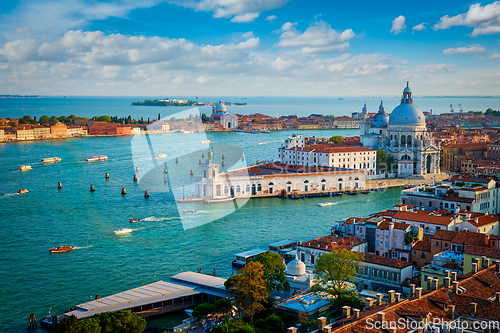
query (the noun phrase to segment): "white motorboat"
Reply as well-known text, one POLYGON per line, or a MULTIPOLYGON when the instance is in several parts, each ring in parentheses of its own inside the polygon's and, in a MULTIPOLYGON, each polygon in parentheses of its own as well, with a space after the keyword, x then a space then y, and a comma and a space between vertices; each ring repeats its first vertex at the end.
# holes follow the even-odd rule
POLYGON ((323 202, 318 205, 321 207, 335 205, 335 203, 331 202, 323 202))
POLYGON ((134 230, 133 229, 127 228, 122 228, 124 229, 119 229, 114 231, 114 234, 117 235, 121 235, 130 233, 134 230))
POLYGON ((97 156, 92 156, 86 159, 86 161, 91 162, 100 161, 104 161, 108 160, 108 157, 105 155, 101 155, 97 156))
POLYGON ((41 160, 41 163, 53 163, 60 162, 61 160, 61 158, 57 157, 53 157, 51 158, 45 158, 41 160))

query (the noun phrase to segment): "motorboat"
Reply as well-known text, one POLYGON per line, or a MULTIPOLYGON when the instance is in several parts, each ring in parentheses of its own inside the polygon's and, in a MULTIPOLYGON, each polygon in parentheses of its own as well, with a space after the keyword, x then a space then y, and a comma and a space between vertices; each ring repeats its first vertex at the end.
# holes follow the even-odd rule
POLYGON ((321 207, 335 205, 335 203, 331 202, 322 202, 318 205, 321 207))
POLYGON ((200 144, 209 144, 212 142, 209 140, 203 140, 205 141, 201 141, 200 144))
POLYGON ((21 189, 16 192, 19 194, 23 194, 29 192, 27 189, 21 189))
POLYGON ((61 160, 61 158, 57 157, 53 157, 51 158, 45 158, 41 160, 41 163, 53 163, 60 162, 61 160))
POLYGON ((225 203, 234 201, 236 199, 233 197, 229 198, 219 198, 221 199, 207 198, 203 199, 203 202, 208 204, 215 203, 225 203))
POLYGON ((134 230, 133 229, 127 228, 122 228, 124 229, 119 229, 114 231, 114 234, 117 235, 121 235, 130 233, 134 230))
POLYGON ((49 249, 49 252, 54 253, 60 253, 72 251, 74 249, 73 246, 69 246, 65 245, 66 246, 61 246, 54 248, 49 249))
POLYGON ((158 154, 156 157, 157 159, 164 158, 167 156, 166 154, 162 153, 158 154))
POLYGON ((195 214, 198 212, 194 210, 183 210, 181 211, 185 214, 195 214))
POLYGON ((131 218, 129 218, 129 221, 132 223, 139 222, 139 219, 131 218))
POLYGON ((33 168, 29 165, 21 165, 19 169, 17 170, 21 171, 25 171, 30 170, 33 168))
POLYGON ((104 161, 108 160, 108 157, 105 155, 101 155, 97 156, 92 156, 86 159, 86 161, 91 162, 100 161, 104 161))

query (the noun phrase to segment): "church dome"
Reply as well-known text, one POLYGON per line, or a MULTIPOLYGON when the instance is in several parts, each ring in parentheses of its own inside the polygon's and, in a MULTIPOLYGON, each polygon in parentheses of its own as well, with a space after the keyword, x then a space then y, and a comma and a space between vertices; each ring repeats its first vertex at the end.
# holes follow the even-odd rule
POLYGON ((300 261, 296 255, 295 258, 287 264, 286 269, 287 274, 296 276, 300 276, 305 274, 306 272, 306 266, 301 260, 300 261))
POLYGON ((401 99, 401 104, 394 109, 390 115, 389 121, 390 125, 425 125, 425 117, 422 111, 418 107, 413 104, 413 99, 411 90, 407 82, 407 87, 404 89, 402 98, 401 99))
POLYGON ((385 109, 382 102, 381 103, 379 107, 379 111, 371 120, 370 124, 372 128, 385 128, 388 126, 389 122, 389 116, 386 112, 385 114, 385 109))
POLYGON ((216 106, 216 111, 219 112, 225 112, 226 110, 226 106, 222 101, 221 99, 218 104, 216 106))

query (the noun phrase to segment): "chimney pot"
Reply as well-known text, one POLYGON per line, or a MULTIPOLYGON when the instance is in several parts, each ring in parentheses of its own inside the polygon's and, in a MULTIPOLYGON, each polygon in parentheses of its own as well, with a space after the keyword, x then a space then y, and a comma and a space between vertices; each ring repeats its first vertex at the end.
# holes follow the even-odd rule
POLYGON ((490 263, 490 259, 485 257, 483 260, 483 267, 485 268, 489 267, 490 263))
POLYGON ((445 272, 446 277, 448 277, 449 279, 451 272, 452 271, 448 270, 443 271, 445 272))
POLYGON ((473 315, 475 315, 477 310, 477 303, 473 302, 469 303, 471 304, 471 307, 473 315))
POLYGON ((472 266, 472 270, 473 274, 477 273, 478 269, 478 265, 477 263, 473 263, 472 266))
POLYGON ((323 330, 324 326, 326 326, 326 324, 327 318, 325 317, 319 317, 317 320, 318 330, 321 331, 323 330))
POLYGON ((396 293, 395 296, 395 302, 400 302, 401 298, 401 293, 396 293))
POLYGON ((457 273, 458 272, 454 271, 451 273, 452 279, 452 281, 457 281, 457 273))
POLYGON ((360 309, 353 309, 353 315, 354 319, 359 319, 360 309))
POLYGON ((367 309, 369 309, 373 307, 373 305, 374 299, 370 298, 365 298, 365 305, 367 309))
POLYGON ((438 278, 434 278, 436 279, 433 279, 433 288, 431 289, 436 290, 437 290, 439 282, 438 278))
POLYGON ((410 284, 410 297, 414 297, 415 295, 415 288, 416 288, 415 284, 410 284))
POLYGON ((427 286, 426 290, 431 290, 432 288, 432 279, 433 281, 432 277, 427 277, 427 281, 426 288, 427 286))
POLYGON ((395 290, 392 290, 388 291, 388 293, 389 303, 394 303, 395 299, 394 298, 395 294, 395 290))
POLYGON ((381 305, 382 303, 382 299, 383 295, 379 293, 377 295, 376 293, 377 301, 377 305, 381 305))
POLYGON ((500 302, 500 292, 496 292, 495 297, 495 301, 500 302))
POLYGON ((385 313, 381 311, 377 313, 377 322, 381 324, 382 326, 382 324, 385 320, 385 313))
POLYGON ((423 288, 420 287, 416 288, 416 292, 418 299, 421 299, 422 295, 422 289, 423 288))
POLYGON ((351 316, 350 311, 351 311, 351 307, 346 305, 342 307, 343 311, 343 316, 344 320, 345 318, 349 318, 351 316))
POLYGON ((446 277, 445 276, 444 281, 446 288, 450 289, 451 287, 451 279, 450 277, 446 277))
POLYGON ((452 319, 454 319, 454 317, 455 305, 451 304, 447 307, 449 307, 449 309, 452 319))
POLYGON ((495 271, 498 273, 500 273, 500 261, 496 261, 495 264, 495 271))
POLYGON ((452 287, 453 293, 454 293, 458 294, 458 290, 459 282, 457 281, 453 281, 452 283, 452 287))

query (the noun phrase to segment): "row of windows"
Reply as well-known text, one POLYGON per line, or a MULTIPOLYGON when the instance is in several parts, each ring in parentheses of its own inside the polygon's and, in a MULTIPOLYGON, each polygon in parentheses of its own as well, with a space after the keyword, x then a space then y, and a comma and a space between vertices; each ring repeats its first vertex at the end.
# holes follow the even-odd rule
POLYGON ((490 202, 488 202, 480 204, 480 210, 487 209, 490 207, 490 202))
POLYGON ((389 271, 384 270, 366 267, 360 267, 358 270, 359 275, 370 276, 381 278, 388 280, 399 281, 399 273, 387 272, 389 271))

